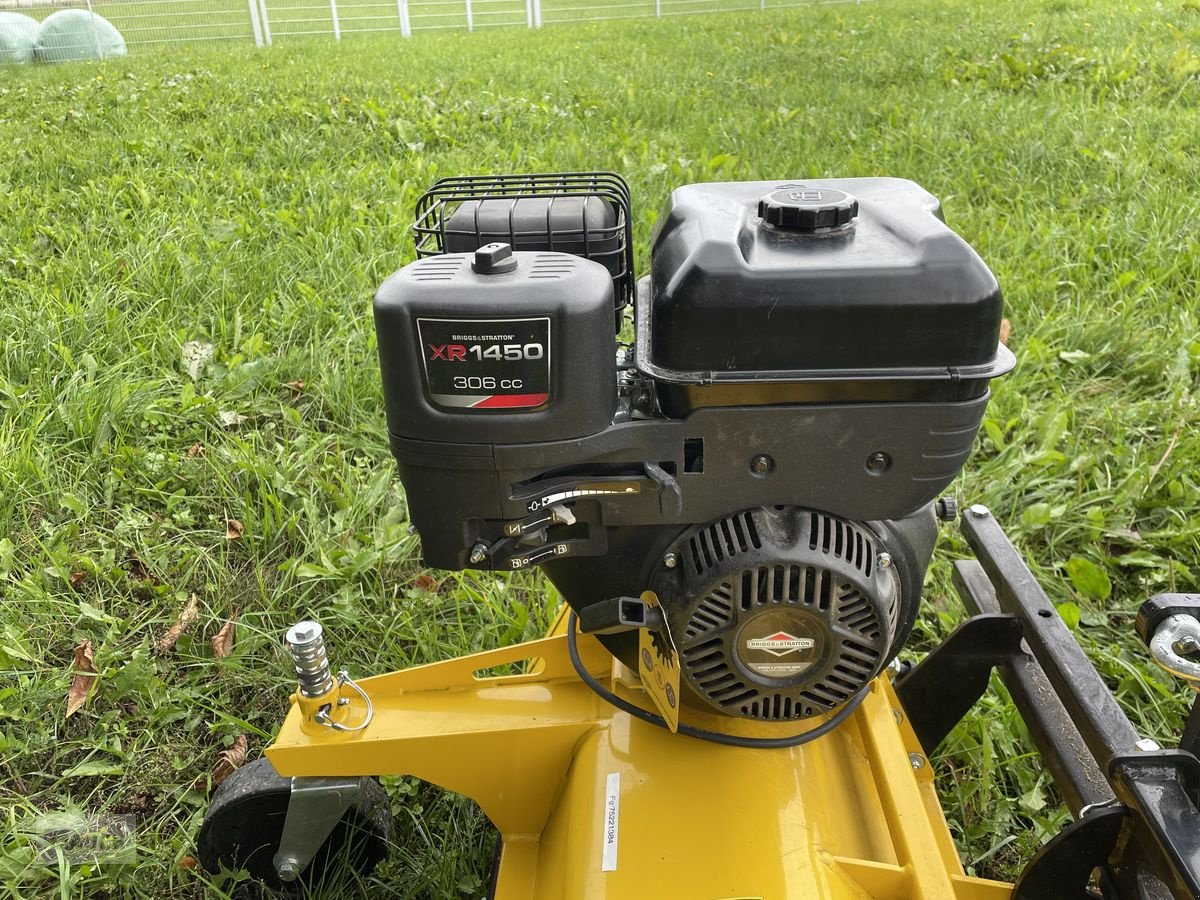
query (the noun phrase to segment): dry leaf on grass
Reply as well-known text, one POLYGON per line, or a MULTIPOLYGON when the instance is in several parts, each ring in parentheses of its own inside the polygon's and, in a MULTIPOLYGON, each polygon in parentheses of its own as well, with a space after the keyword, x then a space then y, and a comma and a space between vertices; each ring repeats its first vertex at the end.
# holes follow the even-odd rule
POLYGON ((293 400, 297 399, 303 392, 305 388, 305 381, 301 379, 298 379, 294 381, 286 383, 283 386, 288 389, 291 393, 293 400))
POLYGON ((76 587, 83 583, 87 579, 87 574, 82 571, 75 571, 71 573, 69 581, 72 586, 76 587))
POLYGON ((1012 328, 1010 320, 1006 318, 1001 321, 999 336, 999 342, 1007 346, 1011 334, 1012 328))
POLYGON ((197 595, 193 593, 189 597, 187 604, 177 620, 159 640, 156 644, 157 653, 166 654, 173 650, 180 636, 198 621, 199 615, 197 595))
MULTIPOLYGON (((238 768, 245 763, 248 749, 248 742, 245 735, 239 735, 231 747, 219 752, 217 762, 213 769, 211 776, 211 787, 215 789, 238 768)), ((205 784, 205 779, 202 775, 194 784, 197 789, 203 788, 205 784)))
POLYGON ((188 458, 203 458, 206 454, 206 449, 205 445, 199 442, 197 442, 190 446, 186 453, 188 458))
POLYGON ((127 558, 125 564, 130 578, 135 581, 155 583, 155 578, 152 572, 144 561, 134 553, 130 553, 127 558))
POLYGON ((193 856, 188 855, 181 858, 178 863, 178 866, 183 869, 195 869, 197 865, 197 859, 193 856))
POLYGON ((144 817, 153 812, 157 808, 156 797, 151 792, 140 792, 131 798, 118 804, 115 808, 116 812, 144 817))
POLYGON ((231 653, 234 640, 236 623, 238 613, 235 611, 221 629, 211 638, 211 642, 214 658, 221 659, 228 657, 231 653))
POLYGON ((84 706, 97 677, 94 661, 92 644, 90 640, 86 640, 74 647, 74 662, 75 672, 68 692, 66 718, 71 716, 84 706))
POLYGON ((422 573, 415 578, 413 584, 415 589, 429 593, 436 593, 440 585, 440 581, 433 576, 427 573, 422 573))
POLYGON ((227 528, 225 538, 230 541, 239 539, 245 534, 245 525, 240 521, 233 518, 227 518, 226 521, 227 528))

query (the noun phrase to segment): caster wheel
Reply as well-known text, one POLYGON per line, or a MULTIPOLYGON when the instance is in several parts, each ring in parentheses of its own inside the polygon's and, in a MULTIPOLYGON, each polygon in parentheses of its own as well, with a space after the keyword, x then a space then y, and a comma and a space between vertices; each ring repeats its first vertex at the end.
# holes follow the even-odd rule
POLYGON ((365 876, 385 857, 392 842, 394 828, 388 797, 376 779, 364 779, 362 794, 357 805, 349 809, 297 881, 284 884, 275 872, 273 860, 280 844, 290 796, 291 779, 279 776, 265 756, 238 769, 219 785, 198 835, 198 858, 205 869, 212 873, 243 869, 264 886, 276 892, 291 893, 325 882, 340 866, 359 876, 365 876))

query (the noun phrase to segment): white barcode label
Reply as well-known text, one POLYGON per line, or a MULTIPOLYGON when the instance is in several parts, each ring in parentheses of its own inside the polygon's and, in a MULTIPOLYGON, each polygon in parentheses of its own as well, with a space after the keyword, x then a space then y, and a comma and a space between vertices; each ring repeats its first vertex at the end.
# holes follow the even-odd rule
POLYGON ((607 777, 603 829, 602 872, 616 871, 617 862, 619 815, 620 773, 611 773, 607 777))

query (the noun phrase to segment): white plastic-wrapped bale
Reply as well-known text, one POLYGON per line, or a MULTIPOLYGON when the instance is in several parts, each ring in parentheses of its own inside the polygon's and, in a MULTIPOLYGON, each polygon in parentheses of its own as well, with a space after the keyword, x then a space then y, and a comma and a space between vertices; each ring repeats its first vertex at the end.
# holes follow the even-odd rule
POLYGON ((61 62, 75 60, 99 59, 126 55, 127 51, 124 39, 118 30, 106 19, 85 10, 68 9, 56 12, 46 18, 39 27, 35 49, 35 57, 42 62, 61 62))
POLYGON ((34 49, 39 27, 37 21, 27 16, 17 13, 0 11, 0 63, 28 63, 34 59, 34 49))

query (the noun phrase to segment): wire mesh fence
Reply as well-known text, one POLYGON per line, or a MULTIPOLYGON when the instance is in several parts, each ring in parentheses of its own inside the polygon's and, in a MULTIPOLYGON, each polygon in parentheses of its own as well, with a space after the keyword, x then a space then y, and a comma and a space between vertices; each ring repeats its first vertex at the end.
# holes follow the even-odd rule
POLYGON ((0 12, 17 12, 39 21, 64 8, 91 11, 116 27, 129 47, 205 41, 244 41, 263 46, 296 38, 322 36, 338 40, 362 33, 391 32, 406 38, 423 31, 458 29, 471 31, 492 27, 540 27, 544 25, 623 18, 669 16, 722 11, 755 11, 825 2, 862 2, 858 0, 0 0, 0 12))

